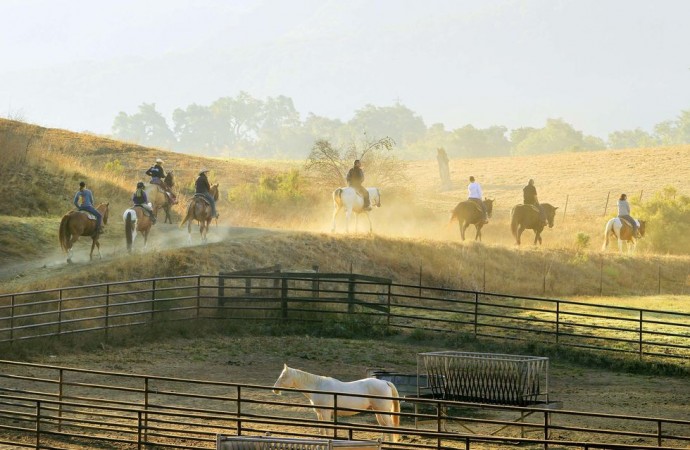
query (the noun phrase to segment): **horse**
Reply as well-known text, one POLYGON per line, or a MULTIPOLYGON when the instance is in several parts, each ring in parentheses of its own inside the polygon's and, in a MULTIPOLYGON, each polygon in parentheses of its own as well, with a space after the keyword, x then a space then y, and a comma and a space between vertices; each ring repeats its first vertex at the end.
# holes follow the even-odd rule
POLYGON ((142 234, 144 239, 144 249, 146 249, 148 236, 153 223, 150 217, 146 215, 142 206, 137 205, 126 210, 123 215, 123 219, 125 223, 125 234, 128 252, 131 252, 133 243, 138 232, 142 234))
MULTIPOLYGON (((520 245, 521 241, 520 239, 522 232, 526 229, 532 229, 535 233, 534 245, 542 243, 541 233, 545 226, 536 207, 528 204, 518 204, 511 209, 511 230, 513 235, 516 240, 516 245, 520 245)), ((548 223, 548 227, 551 228, 554 226, 555 213, 558 208, 546 203, 539 204, 543 209, 548 223)))
MULTIPOLYGON (((170 209, 173 202, 169 195, 158 185, 149 183, 145 189, 149 202, 151 202, 153 211, 155 216, 158 217, 158 211, 162 208, 166 215, 164 223, 168 222, 172 224, 172 220, 170 214, 170 209)), ((170 189, 174 186, 174 177, 172 169, 166 175, 163 181, 170 189)))
MULTIPOLYGON (((339 212, 344 209, 346 218, 346 232, 349 232, 349 222, 353 211, 356 215, 355 233, 357 230, 357 221, 359 214, 365 214, 369 222, 369 233, 372 234, 372 226, 368 211, 363 209, 364 201, 363 197, 357 193, 355 189, 351 187, 343 187, 334 190, 332 196, 334 205, 333 220, 332 228, 331 232, 335 232, 336 226, 336 217, 339 212)), ((371 206, 381 207, 381 199, 380 190, 375 187, 366 188, 368 189, 371 206)))
MULTIPOLYGON (((379 425, 389 427, 400 427, 400 404, 398 391, 393 383, 375 378, 367 378, 349 382, 345 382, 329 377, 317 375, 289 367, 285 364, 281 373, 274 385, 274 393, 280 395, 280 388, 289 388, 318 391, 334 392, 340 394, 353 394, 352 396, 337 395, 337 417, 354 415, 365 410, 370 410, 374 412, 379 425), (385 397, 392 397, 387 399, 363 397, 360 395, 369 395, 385 397), (350 411, 355 409, 360 411, 350 411), (343 408, 347 410, 338 409, 343 408)), ((323 421, 331 421, 334 413, 334 396, 329 394, 309 392, 302 392, 313 406, 318 420, 323 421)), ((392 434, 392 441, 397 443, 398 435, 392 434)), ((322 429, 320 433, 324 434, 326 430, 322 429)))
MULTIPOLYGON (((474 224, 476 228, 476 233, 475 240, 481 241, 481 230, 484 224, 484 215, 482 210, 476 202, 467 199, 466 201, 460 202, 451 213, 450 222, 451 224, 453 220, 458 220, 459 227, 462 240, 465 241, 465 232, 470 224, 474 224)), ((492 212, 494 199, 488 199, 486 198, 482 201, 485 207, 489 218, 492 216, 492 212)))
MULTIPOLYGON (((190 201, 188 206, 186 215, 179 226, 182 227, 187 221, 188 225, 188 242, 191 243, 191 232, 192 220, 195 220, 199 223, 200 229, 201 240, 205 243, 207 239, 206 235, 212 219, 213 220, 211 206, 202 196, 195 196, 190 201)), ((217 203, 219 196, 219 186, 218 183, 211 185, 210 193, 217 203)))
MULTIPOLYGON (((59 240, 61 247, 68 255, 67 262, 72 264, 72 248, 75 242, 82 236, 91 236, 92 240, 90 255, 90 260, 93 259, 94 246, 97 248, 99 258, 102 258, 100 251, 99 235, 96 231, 96 219, 90 214, 85 211, 79 211, 75 210, 67 213, 62 217, 59 229, 59 240)), ((108 223, 109 203, 102 203, 96 209, 102 214, 102 220, 104 225, 108 223)))
MULTIPOLYGON (((602 247, 602 251, 606 250, 611 236, 617 238, 618 242, 619 251, 623 253, 623 241, 625 241, 629 253, 634 253, 636 247, 637 239, 632 232, 633 231, 632 226, 616 217, 608 221, 605 227, 604 235, 605 239, 602 247)), ((642 238, 645 235, 646 221, 639 220, 639 226, 638 230, 642 238)))

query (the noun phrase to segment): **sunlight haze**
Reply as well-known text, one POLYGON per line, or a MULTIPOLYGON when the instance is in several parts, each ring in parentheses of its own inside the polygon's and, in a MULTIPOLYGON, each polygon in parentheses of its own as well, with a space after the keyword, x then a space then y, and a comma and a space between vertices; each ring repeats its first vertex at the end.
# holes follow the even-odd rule
POLYGON ((561 118, 585 133, 605 138, 611 131, 640 128, 648 131, 659 122, 673 119, 690 106, 690 58, 685 48, 690 40, 690 1, 404 1, 398 0, 194 1, 105 1, 0 0, 0 53, 0 115, 50 127, 109 134, 118 112, 134 113, 142 102, 153 103, 169 121, 175 109, 206 103, 244 91, 257 98, 282 95, 291 98, 303 119, 309 113, 348 121, 364 105, 389 106, 399 102, 421 116, 427 126, 442 122, 450 130, 469 124, 479 127, 503 125, 509 128, 543 126, 547 118, 561 118))

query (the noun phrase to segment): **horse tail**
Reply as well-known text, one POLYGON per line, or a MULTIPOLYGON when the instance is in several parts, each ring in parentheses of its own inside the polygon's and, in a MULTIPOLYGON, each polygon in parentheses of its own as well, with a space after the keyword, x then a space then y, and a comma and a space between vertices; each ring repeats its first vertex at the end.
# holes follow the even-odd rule
POLYGON ((68 251, 68 243, 71 237, 71 232, 70 234, 68 223, 69 225, 69 214, 65 214, 61 220, 59 231, 59 239, 61 247, 64 251, 68 251))
POLYGON ((604 236, 604 242, 602 245, 602 251, 606 250, 608 246, 609 242, 609 237, 612 231, 613 227, 613 220, 609 220, 606 225, 605 227, 604 236))
POLYGON ((126 213, 125 226, 125 231, 127 247, 127 251, 131 251, 133 239, 132 240, 133 224, 132 215, 133 211, 128 209, 126 213))
POLYGON ((342 204, 342 193, 343 189, 342 188, 338 188, 334 190, 333 195, 333 200, 335 205, 339 205, 342 204))
POLYGON ((513 236, 516 240, 517 242, 517 232, 519 223, 519 219, 517 216, 516 212, 518 207, 514 206, 511 210, 511 231, 513 236))
POLYGON ((189 205, 185 216, 181 222, 179 226, 180 228, 189 220, 192 213, 191 213, 194 203, 194 201, 192 200, 189 205))
POLYGON ((387 383, 391 390, 392 397, 396 397, 396 400, 393 401, 391 412, 396 413, 392 417, 392 419, 394 426, 399 427, 400 425, 400 407, 399 394, 397 389, 395 385, 391 382, 387 381, 387 383))

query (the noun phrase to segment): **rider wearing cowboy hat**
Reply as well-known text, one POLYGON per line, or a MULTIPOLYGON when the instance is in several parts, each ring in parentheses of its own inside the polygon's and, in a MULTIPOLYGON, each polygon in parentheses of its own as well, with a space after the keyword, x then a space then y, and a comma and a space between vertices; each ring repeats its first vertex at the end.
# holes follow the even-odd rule
POLYGON ((211 206, 212 210, 212 216, 217 219, 219 216, 216 210, 215 200, 214 199, 210 192, 210 184, 206 174, 210 171, 204 167, 200 172, 195 182, 195 195, 199 195, 203 197, 208 201, 211 206))
POLYGON ((145 173, 151 177, 150 183, 159 186, 166 194, 169 198, 172 204, 176 204, 177 201, 175 196, 167 185, 164 181, 166 174, 162 166, 164 161, 158 157, 155 162, 155 165, 148 169, 145 173))

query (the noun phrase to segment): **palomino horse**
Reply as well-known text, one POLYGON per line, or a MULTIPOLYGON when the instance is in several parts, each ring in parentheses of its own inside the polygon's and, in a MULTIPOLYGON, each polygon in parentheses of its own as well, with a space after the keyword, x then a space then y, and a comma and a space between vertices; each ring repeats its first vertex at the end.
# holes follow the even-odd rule
POLYGON ((131 252, 133 243, 138 232, 142 234, 144 239, 144 249, 146 249, 148 236, 153 223, 150 217, 145 214, 142 206, 137 205, 126 210, 123 215, 123 219, 125 223, 125 234, 127 246, 127 250, 131 252))
MULTIPOLYGON (((389 427, 400 427, 400 405, 398 391, 393 383, 375 378, 367 378, 349 382, 345 382, 329 377, 317 375, 285 366, 274 385, 274 393, 280 394, 280 390, 275 388, 290 388, 313 391, 324 391, 337 393, 337 407, 346 409, 344 410, 337 409, 337 417, 353 415, 366 410, 370 410, 374 412, 379 425, 389 427), (362 397, 362 395, 381 396, 389 399, 362 397), (351 396, 341 394, 352 394, 351 396)), ((302 392, 313 406, 318 420, 323 421, 331 421, 334 413, 334 395, 310 392, 302 392)), ((392 434, 392 441, 397 442, 398 434, 392 434)), ((322 434, 327 430, 321 429, 322 434)))
MULTIPOLYGON (((534 245, 542 243, 541 233, 545 226, 536 207, 528 204, 520 204, 513 207, 511 211, 511 230, 518 246, 521 242, 520 238, 522 233, 526 229, 532 229, 535 233, 534 245)), ((558 208, 546 203, 540 203, 545 213, 549 229, 554 226, 555 213, 558 208)))
MULTIPOLYGON (((201 239, 204 243, 207 239, 206 235, 212 219, 213 219, 211 207, 207 200, 200 196, 194 196, 190 201, 188 206, 186 215, 180 224, 181 228, 185 222, 188 222, 188 242, 191 243, 191 231, 192 221, 195 220, 199 223, 201 239)), ((216 203, 219 197, 219 190, 218 183, 211 185, 210 192, 216 203)))
MULTIPOLYGON (((82 236, 90 236, 92 240, 90 255, 91 261, 93 257, 94 246, 97 248, 99 258, 102 258, 100 251, 100 244, 98 240, 99 236, 96 232, 96 219, 90 214, 85 211, 71 211, 64 215, 61 221, 59 231, 59 239, 61 248, 68 253, 67 262, 72 263, 72 248, 75 242, 82 236)), ((103 224, 107 224, 109 208, 109 203, 105 203, 99 205, 96 209, 101 213, 103 224)))
MULTIPOLYGON (((609 220, 606 225, 604 234, 605 240, 602 246, 602 252, 608 247, 610 237, 614 237, 617 238, 619 250, 622 254, 623 250, 623 241, 625 241, 629 253, 633 253, 635 251, 637 240, 633 235, 633 230, 631 225, 617 217, 616 217, 609 220)), ((638 231, 642 237, 645 235, 646 222, 640 219, 638 231)))
MULTIPOLYGON (((481 241, 481 230, 484 224, 484 215, 480 206, 475 201, 467 200, 458 204, 452 212, 451 214, 450 223, 454 220, 458 220, 462 240, 465 241, 465 232, 470 224, 474 224, 476 228, 476 233, 475 240, 481 241)), ((494 199, 488 199, 486 198, 482 201, 485 207, 489 218, 492 216, 492 212, 494 199)))
MULTIPOLYGON (((145 190, 149 202, 151 202, 153 211, 155 216, 158 217, 158 211, 162 208, 166 216, 164 222, 164 223, 168 222, 172 224, 172 220, 170 214, 170 209, 173 202, 169 195, 160 187, 158 185, 149 183, 146 187, 145 190)), ((167 185, 171 190, 174 185, 174 178, 172 170, 167 173, 163 183, 167 185)))
MULTIPOLYGON (((336 188, 332 194, 334 205, 332 232, 335 232, 336 226, 336 217, 340 210, 344 209, 346 218, 346 232, 349 232, 349 222, 353 211, 356 215, 355 232, 357 231, 357 221, 359 214, 365 214, 369 222, 369 233, 372 233, 372 226, 368 211, 363 210, 364 201, 363 197, 358 194, 354 188, 350 187, 336 188)), ((366 188, 369 193, 370 204, 377 207, 381 207, 381 197, 379 189, 375 187, 366 188)))

